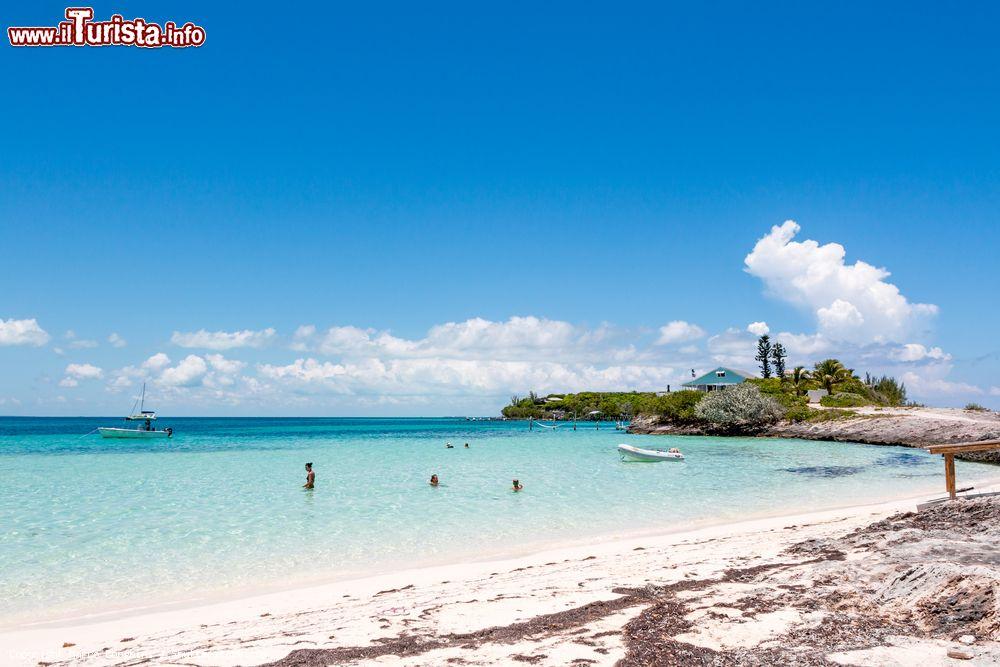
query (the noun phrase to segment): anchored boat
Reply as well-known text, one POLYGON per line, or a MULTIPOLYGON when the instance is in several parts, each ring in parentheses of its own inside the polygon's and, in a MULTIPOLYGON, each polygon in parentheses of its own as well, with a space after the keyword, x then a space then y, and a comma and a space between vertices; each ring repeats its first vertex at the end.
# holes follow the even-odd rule
POLYGON ((127 422, 134 422, 138 424, 134 427, 123 428, 111 427, 101 427, 97 429, 103 438, 122 438, 137 439, 168 438, 172 436, 173 429, 169 427, 158 430, 153 426, 156 416, 155 411, 144 411, 145 382, 142 389, 141 398, 137 401, 139 409, 136 413, 134 403, 132 413, 123 419, 127 422))
POLYGON ((679 451, 668 451, 640 448, 624 444, 619 444, 618 449, 621 459, 626 460, 645 462, 674 461, 683 461, 685 456, 679 451))

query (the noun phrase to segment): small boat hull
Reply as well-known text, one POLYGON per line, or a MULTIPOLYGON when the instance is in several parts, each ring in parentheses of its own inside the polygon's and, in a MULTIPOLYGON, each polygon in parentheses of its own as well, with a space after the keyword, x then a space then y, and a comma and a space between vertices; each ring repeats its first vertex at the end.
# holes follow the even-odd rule
POLYGON ((100 427, 98 430, 103 438, 134 439, 146 439, 169 438, 172 433, 165 430, 152 430, 148 431, 144 430, 108 427, 100 427))
POLYGON ((671 453, 659 450, 644 449, 624 444, 619 444, 618 450, 622 460, 627 460, 641 462, 684 461, 684 456, 678 452, 671 453))

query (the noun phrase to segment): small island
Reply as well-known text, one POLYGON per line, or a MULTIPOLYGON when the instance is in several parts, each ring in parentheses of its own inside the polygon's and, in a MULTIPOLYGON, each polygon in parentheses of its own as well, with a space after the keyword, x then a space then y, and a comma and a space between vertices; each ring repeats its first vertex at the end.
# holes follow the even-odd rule
MULTIPOLYGON (((667 435, 701 435, 775 437, 917 447, 946 443, 1000 439, 1000 415, 974 403, 961 408, 928 407, 908 400, 905 384, 892 377, 865 373, 863 377, 837 359, 824 359, 808 367, 784 368, 784 359, 762 338, 761 377, 742 371, 720 367, 691 380, 678 391, 648 392, 585 392, 561 394, 514 396, 501 413, 508 419, 586 420, 607 419, 627 423, 628 433, 667 435)), ((983 462, 1000 463, 1000 452, 967 452, 958 458, 983 462)))

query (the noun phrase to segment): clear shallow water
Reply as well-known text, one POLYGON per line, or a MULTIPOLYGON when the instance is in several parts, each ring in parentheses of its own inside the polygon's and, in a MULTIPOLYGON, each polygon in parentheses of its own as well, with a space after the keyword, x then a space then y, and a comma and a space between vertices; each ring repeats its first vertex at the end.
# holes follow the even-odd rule
MULTIPOLYGON (((198 596, 265 584, 283 585, 321 577, 350 575, 514 552, 559 542, 650 530, 674 530, 703 521, 721 521, 878 501, 904 495, 939 491, 943 484, 940 460, 919 450, 791 440, 626 436, 611 427, 528 431, 524 422, 469 422, 452 419, 163 419, 177 434, 169 441, 146 442, 79 437, 109 419, 0 418, 0 621, 10 622, 198 596), (682 447, 686 463, 621 463, 614 447, 622 441, 641 446, 682 447), (305 461, 315 462, 317 489, 303 491, 305 461), (509 492, 513 476, 526 485, 523 494, 509 492), (426 483, 431 473, 439 474, 443 486, 433 489, 426 483)), ((1000 476, 998 467, 957 462, 962 485, 1000 476)))

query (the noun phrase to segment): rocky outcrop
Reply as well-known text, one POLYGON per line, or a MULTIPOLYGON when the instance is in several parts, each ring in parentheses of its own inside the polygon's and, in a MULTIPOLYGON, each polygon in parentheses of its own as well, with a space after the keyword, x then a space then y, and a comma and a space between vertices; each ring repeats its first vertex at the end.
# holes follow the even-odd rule
MULTIPOLYGON (((897 445, 921 448, 936 444, 1000 439, 1000 416, 990 412, 980 413, 954 409, 932 408, 863 408, 858 410, 858 416, 819 422, 780 422, 767 429, 761 436, 849 442, 884 445, 897 445)), ((654 417, 636 417, 629 429, 630 433, 688 435, 704 435, 708 431, 696 425, 674 425, 654 417)), ((959 455, 961 459, 1000 464, 1000 451, 959 455)))
MULTIPOLYGON (((787 552, 800 556, 815 556, 819 562, 813 581, 824 581, 836 587, 837 606, 907 626, 914 630, 913 634, 951 639, 965 638, 962 643, 986 640, 994 642, 1000 639, 1000 564, 996 546, 1000 537, 1000 498, 994 496, 939 503, 914 512, 898 514, 832 540, 809 540, 793 546, 787 552), (841 553, 853 564, 848 569, 822 559, 830 553, 841 553)), ((860 652, 846 664, 874 664, 860 652)))

